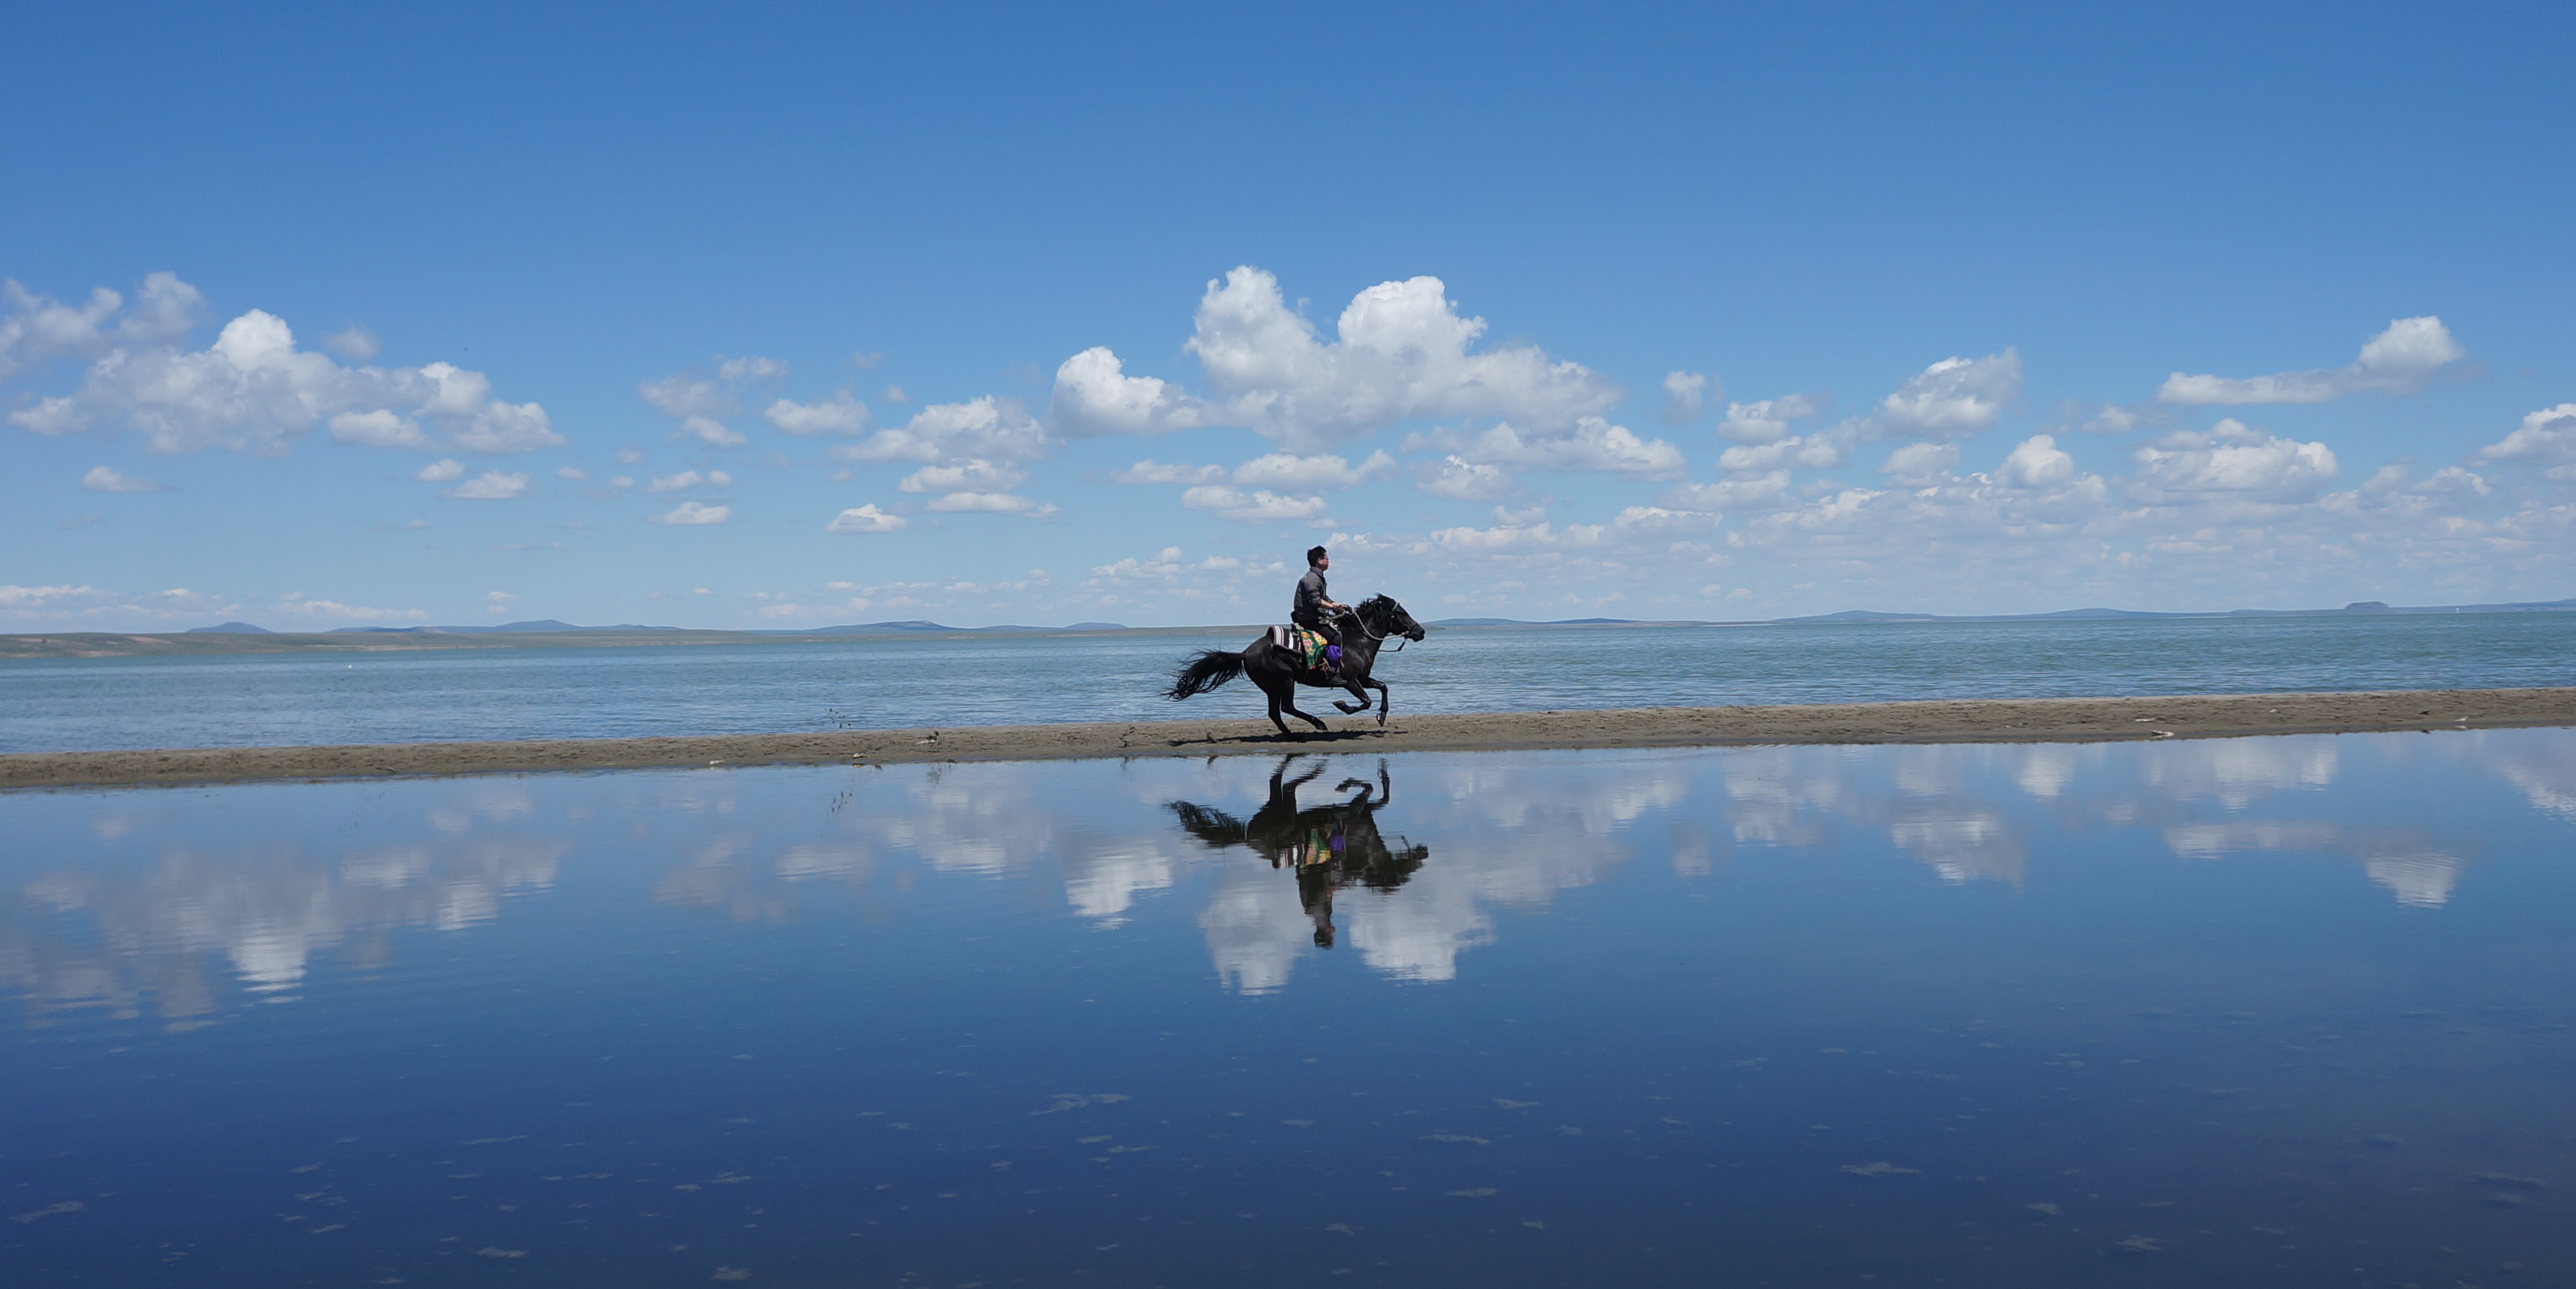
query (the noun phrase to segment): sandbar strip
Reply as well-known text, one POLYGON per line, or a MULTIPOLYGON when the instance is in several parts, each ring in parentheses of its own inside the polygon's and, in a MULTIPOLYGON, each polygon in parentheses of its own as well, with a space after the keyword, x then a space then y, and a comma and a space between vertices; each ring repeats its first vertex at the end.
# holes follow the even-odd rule
POLYGON ((38 788, 831 763, 886 763, 1282 753, 1299 749, 1342 752, 1455 751, 1838 743, 2055 742, 2576 725, 2576 688, 2493 689, 1663 708, 1398 716, 1381 729, 1370 717, 1334 718, 1332 732, 1282 740, 1265 721, 1232 719, 603 739, 0 754, 0 790, 38 788))

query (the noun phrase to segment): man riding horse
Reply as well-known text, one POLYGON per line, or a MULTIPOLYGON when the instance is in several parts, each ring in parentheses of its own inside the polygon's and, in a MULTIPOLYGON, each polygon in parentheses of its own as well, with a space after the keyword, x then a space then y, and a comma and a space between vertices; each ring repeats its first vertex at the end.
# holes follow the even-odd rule
POLYGON ((1283 737, 1291 735, 1283 716, 1292 716, 1322 731, 1326 723, 1294 706, 1294 692, 1300 684, 1347 691, 1358 703, 1334 702, 1336 709, 1351 716, 1375 708, 1380 726, 1389 714, 1387 686, 1371 674, 1385 640, 1421 641, 1426 629, 1389 595, 1374 595, 1351 607, 1330 599, 1324 578, 1331 560, 1321 545, 1308 551, 1309 568, 1298 586, 1291 620, 1326 641, 1327 656, 1311 667, 1293 629, 1273 626, 1240 651, 1202 650, 1176 666, 1166 697, 1178 700, 1209 692, 1238 677, 1250 679, 1268 697, 1268 716, 1283 737))
POLYGON ((1325 575, 1331 563, 1327 549, 1319 544, 1306 552, 1308 568, 1296 585, 1290 621, 1315 632, 1325 640, 1324 673, 1337 686, 1341 680, 1342 638, 1335 617, 1349 608, 1329 598, 1325 575))

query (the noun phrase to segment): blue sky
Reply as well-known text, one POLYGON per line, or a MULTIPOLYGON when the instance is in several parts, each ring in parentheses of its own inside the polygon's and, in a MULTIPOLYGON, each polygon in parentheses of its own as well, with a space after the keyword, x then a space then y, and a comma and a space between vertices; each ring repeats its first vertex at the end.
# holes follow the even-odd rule
POLYGON ((1206 623, 1276 618, 1304 547, 1334 546, 1337 591, 1394 593, 1423 616, 1759 618, 1860 607, 1958 612, 2455 602, 2576 596, 2576 276, 2567 247, 2576 92, 2556 61, 2576 26, 2564 7, 2178 6, 2104 15, 2005 5, 1908 15, 1878 7, 1249 9, 457 7, 55 8, 13 18, 0 268, 0 630, 166 630, 240 617, 278 629, 534 618, 726 627, 870 621, 1206 623))

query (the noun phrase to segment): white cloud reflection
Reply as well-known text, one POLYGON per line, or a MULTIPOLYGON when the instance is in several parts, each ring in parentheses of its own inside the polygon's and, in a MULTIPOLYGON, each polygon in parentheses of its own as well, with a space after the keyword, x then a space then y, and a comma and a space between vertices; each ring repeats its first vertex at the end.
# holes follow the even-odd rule
MULTIPOLYGON (((390 961, 402 934, 458 933, 506 917, 555 885, 578 854, 666 906, 749 926, 829 911, 874 920, 911 916, 920 894, 998 883, 1104 937, 1194 935, 1217 984, 1247 995, 1287 989, 1305 961, 1333 953, 1374 976, 1426 986, 1457 979, 1523 918, 1603 881, 1729 882, 1745 872, 1828 862, 1874 882, 2044 890, 2096 864, 2327 861, 2409 909, 2440 910, 2473 881, 2489 837, 2576 823, 2576 738, 2557 730, 2074 745, 1820 746, 1484 755, 1219 757, 1196 761, 965 764, 768 773, 722 771, 385 785, 358 832, 207 810, 192 798, 108 794, 68 815, 46 845, 0 856, 0 983, 38 1014, 87 1008, 189 1028, 253 1003, 296 999, 331 962, 369 971, 390 961), (1326 852, 1341 860, 1300 874, 1302 860, 1326 852)), ((2227 878, 2205 871, 2187 880, 2219 892, 2227 878)))

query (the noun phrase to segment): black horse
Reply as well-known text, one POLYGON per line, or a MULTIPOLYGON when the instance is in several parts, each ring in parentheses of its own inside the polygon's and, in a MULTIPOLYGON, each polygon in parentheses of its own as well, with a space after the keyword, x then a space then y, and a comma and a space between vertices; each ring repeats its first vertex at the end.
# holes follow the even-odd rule
POLYGON ((1310 723, 1319 731, 1328 728, 1322 720, 1295 707, 1292 698, 1297 684, 1346 690, 1359 701, 1355 704, 1335 700, 1334 706, 1346 715, 1369 711, 1372 699, 1365 689, 1375 689, 1379 724, 1384 725, 1388 713, 1387 686, 1370 676, 1382 642, 1391 636, 1417 642, 1425 638, 1425 630, 1396 600, 1380 594, 1344 611, 1337 618, 1343 640, 1339 678, 1318 668, 1306 666, 1300 654, 1271 645, 1267 633, 1239 652, 1205 650, 1175 670, 1168 697, 1176 701, 1211 691, 1239 676, 1248 676, 1269 698, 1268 714, 1284 738, 1291 732, 1280 717, 1283 711, 1310 723))
POLYGON ((1374 816, 1393 799, 1386 763, 1380 760, 1376 785, 1359 778, 1344 778, 1333 791, 1356 794, 1319 806, 1300 808, 1298 790, 1324 773, 1326 763, 1318 762, 1294 780, 1287 776, 1299 755, 1284 757, 1271 774, 1268 800, 1246 821, 1223 810, 1184 801, 1166 803, 1188 833, 1211 848, 1245 846, 1267 859, 1273 868, 1290 868, 1297 881, 1301 906, 1314 923, 1315 944, 1330 948, 1338 938, 1333 919, 1333 894, 1343 887, 1360 884, 1385 894, 1403 885, 1427 860, 1429 848, 1400 837, 1392 845, 1380 831, 1374 816))

